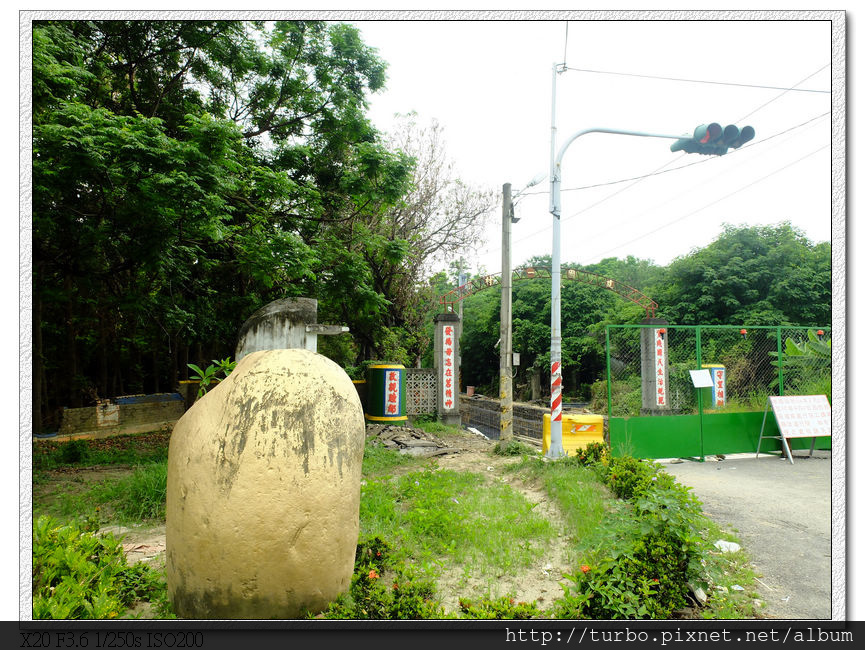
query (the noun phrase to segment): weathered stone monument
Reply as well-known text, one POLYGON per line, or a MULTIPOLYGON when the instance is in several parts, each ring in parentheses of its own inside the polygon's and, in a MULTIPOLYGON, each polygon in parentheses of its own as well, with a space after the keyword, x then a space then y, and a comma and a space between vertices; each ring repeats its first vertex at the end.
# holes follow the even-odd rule
POLYGON ((349 586, 358 536, 361 468, 365 435, 364 415, 358 394, 348 375, 335 362, 306 349, 277 349, 244 354, 232 374, 192 406, 176 424, 171 438, 168 465, 166 575, 169 595, 177 615, 185 618, 288 619, 321 609, 349 586))
POLYGON ((297 297, 281 299, 269 303, 252 314, 241 327, 235 352, 235 360, 240 361, 245 355, 255 351, 290 348, 306 349, 317 353, 317 336, 322 335, 334 335, 348 332, 350 328, 343 326, 317 324, 317 299, 297 297))

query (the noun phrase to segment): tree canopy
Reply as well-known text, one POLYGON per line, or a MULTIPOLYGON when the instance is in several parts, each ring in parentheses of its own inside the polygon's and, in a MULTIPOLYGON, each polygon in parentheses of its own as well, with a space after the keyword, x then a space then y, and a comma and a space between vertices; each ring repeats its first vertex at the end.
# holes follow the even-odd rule
POLYGON ((173 390, 189 364, 232 355, 239 325, 258 308, 276 298, 303 296, 319 299, 321 320, 349 325, 353 336, 325 343, 326 351, 345 365, 376 357, 419 358, 428 342, 415 328, 430 292, 419 282, 431 255, 459 248, 452 235, 471 232, 488 199, 471 188, 445 194, 441 189, 459 185, 444 161, 442 145, 415 124, 388 138, 373 127, 366 116, 368 95, 384 86, 386 65, 351 25, 318 21, 118 21, 42 21, 33 25, 33 202, 34 418, 55 423, 58 409, 130 392, 173 390))

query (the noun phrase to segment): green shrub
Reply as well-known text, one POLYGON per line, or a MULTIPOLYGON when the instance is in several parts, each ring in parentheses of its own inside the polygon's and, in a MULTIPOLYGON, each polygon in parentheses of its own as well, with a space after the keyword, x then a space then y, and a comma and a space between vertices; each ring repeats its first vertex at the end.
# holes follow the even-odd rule
POLYGON ((665 472, 661 471, 661 466, 653 462, 639 460, 628 456, 612 458, 604 468, 605 480, 611 491, 619 498, 629 500, 644 495, 651 487, 668 486, 675 483, 675 479, 665 472))
POLYGON ((543 613, 537 606, 536 602, 529 603, 517 602, 511 596, 504 596, 494 600, 488 597, 475 602, 460 598, 459 602, 461 617, 465 619, 524 620, 543 617, 543 613))
POLYGON ((63 443, 59 450, 59 458, 61 463, 68 464, 73 464, 82 463, 86 461, 89 455, 89 447, 87 441, 83 439, 77 439, 63 443))
POLYGON ((565 596, 555 603, 554 613, 557 618, 619 619, 624 618, 669 618, 675 610, 685 605, 689 582, 702 584, 702 562, 706 555, 706 545, 699 532, 705 523, 700 503, 689 489, 677 483, 654 463, 644 463, 628 457, 611 459, 607 472, 608 484, 616 495, 629 501, 618 506, 616 517, 608 520, 607 530, 578 572, 566 576, 574 585, 565 587, 565 596))
POLYGON ((110 534, 98 535, 75 524, 64 525, 49 517, 39 517, 33 524, 33 619, 116 619, 134 602, 157 592, 161 581, 157 572, 143 564, 128 566, 119 540, 110 534))
POLYGON ((443 609, 433 598, 435 590, 434 584, 427 580, 418 580, 414 573, 400 561, 396 561, 389 545, 378 536, 357 544, 354 572, 348 592, 339 596, 318 618, 335 619, 417 619, 438 618, 443 616, 443 609))
POLYGON ((571 458, 581 466, 590 466, 599 463, 603 463, 609 459, 609 449, 607 445, 603 443, 594 442, 590 442, 583 448, 578 449, 573 455, 567 458, 571 458))

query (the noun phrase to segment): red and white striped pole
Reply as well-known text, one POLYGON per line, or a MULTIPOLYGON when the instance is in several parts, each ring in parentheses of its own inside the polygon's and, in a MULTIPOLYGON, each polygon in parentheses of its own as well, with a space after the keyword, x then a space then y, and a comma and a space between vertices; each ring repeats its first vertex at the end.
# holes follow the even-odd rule
POLYGON ((561 357, 561 293, 560 289, 561 279, 561 228, 559 195, 560 185, 560 161, 556 161, 556 76, 560 67, 554 64, 553 69, 552 127, 551 138, 551 179, 550 210, 553 216, 553 242, 551 280, 551 356, 550 444, 546 456, 550 459, 556 459, 565 455, 562 442, 562 380, 561 357))

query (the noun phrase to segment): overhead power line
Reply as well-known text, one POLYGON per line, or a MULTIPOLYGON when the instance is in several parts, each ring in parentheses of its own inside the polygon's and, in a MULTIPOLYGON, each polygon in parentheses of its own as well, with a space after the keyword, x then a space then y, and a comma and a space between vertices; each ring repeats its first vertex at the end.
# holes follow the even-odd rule
MULTIPOLYGON (((561 190, 563 192, 584 190, 641 180, 655 176, 676 171, 697 165, 704 164, 713 160, 713 158, 705 158, 669 169, 663 169, 672 163, 667 163, 656 170, 643 175, 588 185, 565 188, 561 190)), ((752 147, 761 145, 794 130, 805 126, 819 119, 826 117, 829 113, 828 111, 803 122, 773 135, 751 143, 746 146, 736 150, 730 151, 727 155, 739 153, 752 147)), ((524 192, 523 195, 544 194, 549 194, 549 189, 530 192, 524 192)), ((689 154, 683 154, 684 157, 689 154)))
MULTIPOLYGON (((631 184, 570 215, 562 218, 563 222, 580 215, 629 189, 635 184, 649 177, 683 169, 696 165, 710 162, 714 158, 706 158, 698 161, 667 170, 663 168, 672 163, 667 163, 654 172, 642 176, 599 184, 600 185, 611 185, 630 181, 631 184)), ((689 213, 642 236, 646 236, 666 227, 721 201, 754 184, 786 169, 825 148, 830 145, 826 145, 822 148, 808 154, 734 191, 699 209, 689 213)), ((803 127, 830 114, 827 112, 754 143, 729 153, 736 153, 762 143, 770 141, 792 131, 803 127)), ((524 236, 524 239, 536 236, 550 230, 550 226, 545 226, 524 236)), ((534 194, 548 194, 549 190, 540 190, 536 192, 524 192, 523 196, 534 194)), ((599 186, 597 185, 569 188, 571 190, 581 190, 599 186)), ((617 246, 606 253, 616 250, 617 246)), ((630 241, 621 246, 627 245, 630 241)))
POLYGON ((630 244, 645 238, 667 228, 672 225, 692 216, 758 183, 763 181, 816 154, 831 146, 827 144, 781 167, 745 185, 738 188, 711 202, 659 226, 628 241, 617 245, 594 257, 598 260, 603 259, 603 256, 630 244))
MULTIPOLYGON (((568 67, 565 69, 579 72, 617 76, 623 76, 652 79, 681 82, 740 87, 751 88, 800 92, 819 93, 823 93, 827 94, 832 92, 828 90, 792 88, 754 84, 749 84, 733 82, 723 82, 704 80, 668 77, 662 76, 595 70, 568 67)), ((821 69, 827 68, 828 64, 821 69)))

